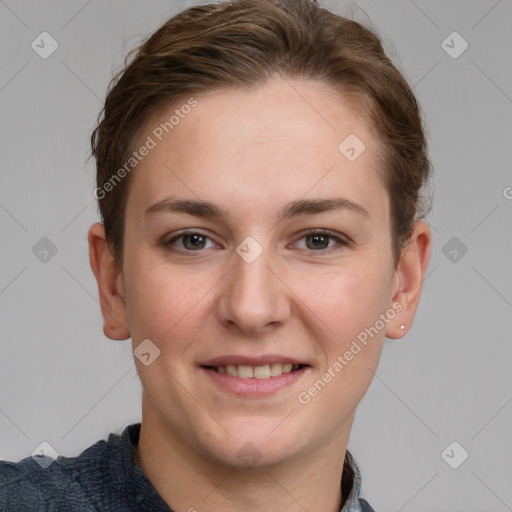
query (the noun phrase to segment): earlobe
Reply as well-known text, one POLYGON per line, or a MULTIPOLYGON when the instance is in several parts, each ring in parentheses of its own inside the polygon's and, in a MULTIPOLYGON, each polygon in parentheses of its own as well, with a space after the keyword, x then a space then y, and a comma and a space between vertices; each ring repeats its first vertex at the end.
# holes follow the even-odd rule
POLYGON ((106 240, 104 226, 100 223, 95 223, 90 228, 88 233, 89 253, 90 264, 98 285, 100 303, 103 320, 103 330, 106 337, 115 340, 124 340, 130 337, 130 333, 126 313, 126 305, 123 300, 124 294, 122 287, 122 281, 117 263, 111 252, 106 240))
POLYGON ((394 277, 392 302, 401 304, 401 310, 388 325, 386 331, 386 337, 393 339, 403 338, 412 324, 419 302, 426 270, 430 258, 431 240, 431 229, 425 221, 415 221, 413 233, 406 247, 402 250, 402 254, 394 277))

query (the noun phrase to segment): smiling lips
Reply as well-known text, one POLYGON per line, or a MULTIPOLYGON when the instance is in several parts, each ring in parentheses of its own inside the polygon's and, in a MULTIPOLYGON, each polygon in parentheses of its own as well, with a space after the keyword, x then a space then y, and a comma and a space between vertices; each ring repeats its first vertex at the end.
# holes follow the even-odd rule
POLYGON ((223 374, 227 374, 233 377, 244 379, 254 378, 262 380, 280 376, 285 373, 289 373, 300 368, 303 365, 287 363, 273 363, 258 366, 227 364, 229 365, 205 366, 205 367, 223 374))
POLYGON ((254 357, 234 355, 217 357, 204 362, 199 366, 214 383, 218 387, 232 394, 249 398, 262 398, 273 394, 298 382, 310 368, 310 365, 300 360, 280 355, 270 355, 252 356, 254 357))
POLYGON ((281 376, 299 370, 308 365, 295 359, 288 358, 284 356, 274 355, 269 355, 256 357, 238 356, 233 355, 215 358, 208 361, 201 365, 205 369, 211 370, 219 374, 225 374, 232 377, 240 379, 252 379, 265 380, 281 376))

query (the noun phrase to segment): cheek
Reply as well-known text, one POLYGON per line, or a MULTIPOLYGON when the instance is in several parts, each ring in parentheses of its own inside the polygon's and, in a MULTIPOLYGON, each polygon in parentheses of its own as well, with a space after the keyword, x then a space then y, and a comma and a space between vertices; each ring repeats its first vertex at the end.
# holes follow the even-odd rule
MULTIPOLYGON (((325 279, 322 286, 311 287, 305 286, 303 290, 304 301, 309 311, 309 317, 314 324, 310 328, 316 339, 316 343, 322 353, 322 364, 314 376, 304 387, 303 394, 298 397, 300 403, 314 403, 309 411, 314 411, 324 419, 327 425, 334 427, 351 414, 368 389, 380 358, 385 329, 373 329, 385 307, 386 283, 378 272, 348 272, 342 275, 332 275, 325 279), (327 418, 326 408, 329 412, 327 418)), ((313 286, 313 280, 309 283, 313 286)))
POLYGON ((318 373, 308 385, 313 386, 312 393, 318 393, 322 389, 322 398, 316 401, 316 407, 320 409, 331 403, 338 403, 338 412, 333 415, 341 417, 349 413, 362 398, 369 386, 380 357, 385 329, 375 330, 374 326, 387 306, 388 284, 384 277, 384 270, 375 264, 373 268, 363 269, 346 268, 322 277, 310 278, 303 281, 302 294, 311 323, 310 328, 320 352, 322 363, 318 373), (318 382, 319 375, 322 382, 318 382))
MULTIPOLYGON (((167 262, 150 258, 143 259, 142 255, 133 259, 127 267, 127 273, 130 277, 131 310, 130 314, 132 331, 139 339, 150 338, 160 345, 167 339, 180 340, 193 330, 193 325, 201 325, 195 320, 208 303, 208 290, 212 289, 216 282, 212 273, 192 273, 184 268, 172 266, 167 262)), ((174 343, 165 345, 166 350, 179 347, 174 343)), ((187 344, 185 339, 182 344, 187 344)))
POLYGON ((375 322, 381 312, 388 293, 382 272, 376 271, 345 269, 339 269, 335 272, 329 272, 323 275, 311 274, 296 275, 294 281, 300 284, 300 290, 297 294, 318 320, 326 326, 334 339, 338 334, 343 340, 348 335, 356 335, 361 329, 375 322))

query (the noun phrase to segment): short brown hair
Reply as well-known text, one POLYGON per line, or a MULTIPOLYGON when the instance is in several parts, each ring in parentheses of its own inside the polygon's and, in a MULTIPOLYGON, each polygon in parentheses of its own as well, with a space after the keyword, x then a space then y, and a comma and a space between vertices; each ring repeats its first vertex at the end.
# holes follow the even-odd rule
POLYGON ((122 180, 112 183, 112 178, 127 162, 148 120, 162 109, 201 92, 231 87, 247 89, 263 84, 276 74, 288 78, 313 79, 329 86, 346 98, 357 101, 376 127, 381 149, 379 172, 383 179, 389 194, 393 259, 396 267, 405 243, 410 239, 415 219, 424 217, 429 208, 422 212, 423 199, 421 191, 431 172, 423 121, 415 96, 404 78, 384 52, 380 39, 374 31, 352 20, 340 16, 320 7, 315 0, 225 0, 192 7, 171 18, 137 48, 133 49, 126 58, 124 69, 113 78, 97 126, 91 136, 92 155, 96 158, 97 171, 96 194, 107 241, 115 258, 122 268, 125 208, 132 175, 124 171, 122 180))

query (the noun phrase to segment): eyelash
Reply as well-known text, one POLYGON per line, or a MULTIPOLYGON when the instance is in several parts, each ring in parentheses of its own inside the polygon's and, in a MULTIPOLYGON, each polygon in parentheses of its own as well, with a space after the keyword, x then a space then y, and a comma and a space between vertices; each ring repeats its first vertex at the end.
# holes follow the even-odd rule
MULTIPOLYGON (((173 237, 172 239, 165 241, 163 245, 169 250, 189 256, 194 257, 193 253, 200 253, 206 249, 190 250, 173 248, 172 245, 177 241, 185 237, 193 235, 199 235, 208 239, 211 240, 211 238, 205 234, 199 231, 194 231, 185 231, 173 237)), ((339 246, 344 247, 349 245, 349 242, 337 236, 331 231, 324 229, 311 229, 302 233, 295 243, 309 236, 313 236, 317 235, 329 237, 331 239, 336 241, 339 246)), ((312 253, 323 253, 328 251, 330 252, 334 247, 328 247, 328 248, 317 250, 319 251, 304 249, 312 253)))

